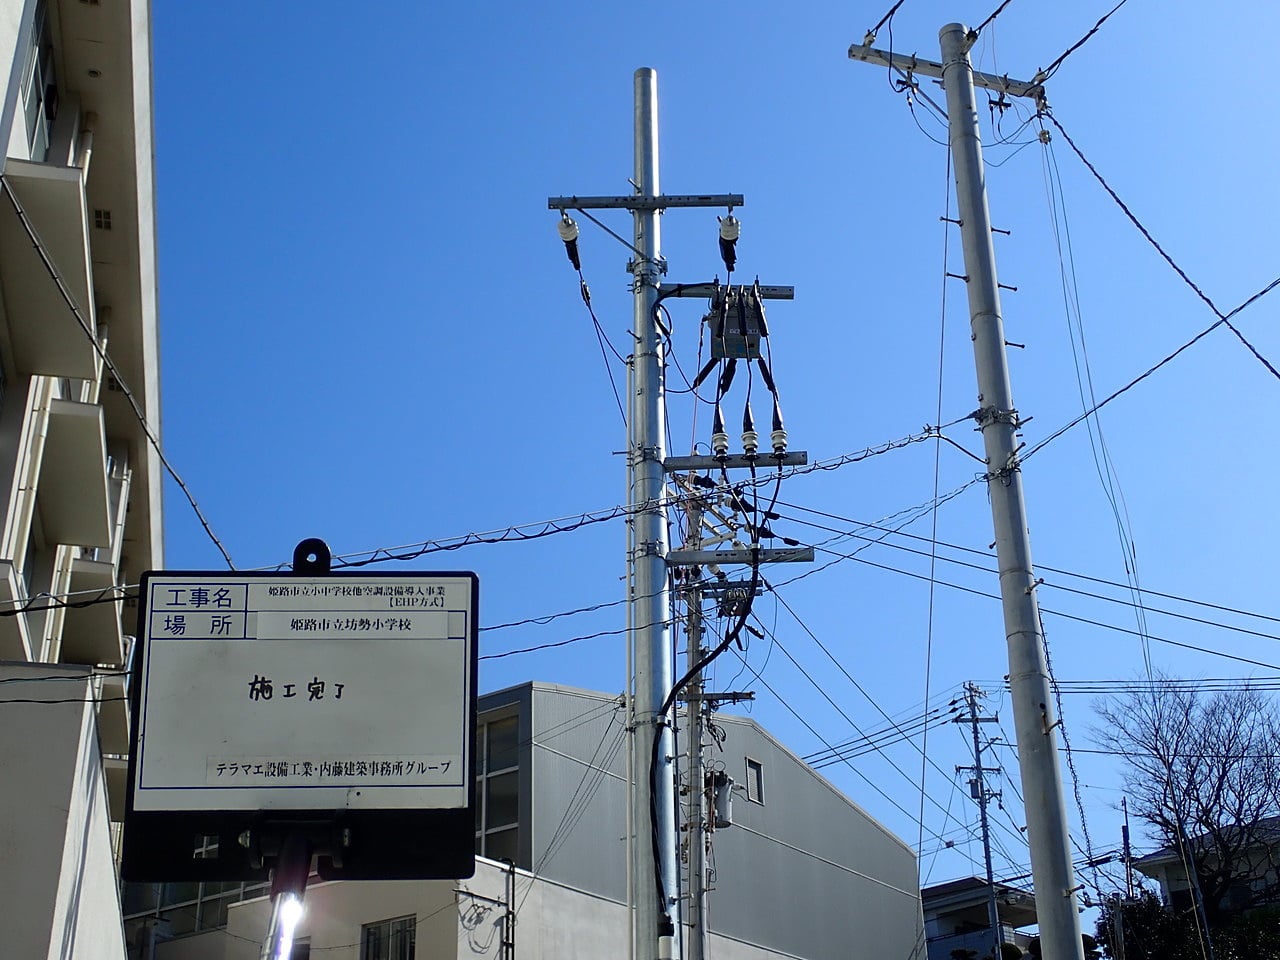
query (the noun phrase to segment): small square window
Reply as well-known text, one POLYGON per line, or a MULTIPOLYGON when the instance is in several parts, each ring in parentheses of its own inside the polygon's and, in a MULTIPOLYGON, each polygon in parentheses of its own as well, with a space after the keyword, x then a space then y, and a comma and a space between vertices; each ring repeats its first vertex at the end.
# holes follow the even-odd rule
POLYGON ((750 758, 746 758, 746 784, 747 800, 764 805, 763 766, 761 762, 750 758))
POLYGON ((100 209, 94 209, 94 224, 95 228, 103 230, 112 230, 112 216, 110 210, 100 209))
POLYGON ((415 955, 416 925, 416 916, 409 916, 365 925, 362 928, 360 960, 414 960, 415 955))

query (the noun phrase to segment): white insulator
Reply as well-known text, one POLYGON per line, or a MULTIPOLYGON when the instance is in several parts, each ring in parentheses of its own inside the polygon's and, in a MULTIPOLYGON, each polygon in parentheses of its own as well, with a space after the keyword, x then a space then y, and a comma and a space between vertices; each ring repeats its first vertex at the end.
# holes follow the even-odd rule
POLYGON ((753 429, 742 433, 742 440, 744 453, 748 455, 753 455, 757 453, 758 449, 758 434, 753 429))
POLYGON ((672 960, 674 953, 674 937, 669 935, 663 935, 658 938, 658 960, 672 960))
POLYGON ((719 232, 720 238, 726 241, 733 242, 738 240, 740 236, 740 221, 730 213, 728 216, 720 219, 719 232))
POLYGON ((579 230, 578 226, 574 220, 566 215, 558 222, 557 228, 559 235, 563 242, 570 243, 577 240, 579 236, 579 230))
POLYGON ((727 456, 729 448, 729 439, 727 433, 723 432, 718 432, 712 434, 711 441, 712 449, 715 456, 720 457, 727 456))
POLYGON ((788 439, 787 432, 783 429, 778 429, 771 432, 771 442, 775 453, 780 454, 785 453, 788 439))

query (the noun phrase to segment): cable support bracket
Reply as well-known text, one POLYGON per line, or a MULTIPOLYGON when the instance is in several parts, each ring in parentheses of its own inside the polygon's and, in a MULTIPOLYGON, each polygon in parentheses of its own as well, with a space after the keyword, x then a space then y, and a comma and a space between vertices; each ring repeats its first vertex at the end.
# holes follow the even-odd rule
POLYGON ((640 541, 632 552, 633 559, 639 559, 645 557, 662 557, 659 541, 640 541))
POLYGON ((643 446, 632 447, 630 452, 629 461, 629 466, 634 466, 647 462, 660 462, 660 448, 657 446, 643 446))
POLYGON ((634 275, 632 293, 642 285, 660 286, 656 277, 666 275, 668 268, 666 258, 660 257, 656 258, 628 259, 626 270, 634 275), (645 265, 649 266, 651 270, 644 270, 645 265))
POLYGON ((993 406, 984 406, 970 415, 977 421, 980 430, 990 425, 1000 423, 1012 425, 1015 429, 1020 429, 1026 421, 1021 420, 1017 410, 1013 408, 1006 410, 999 410, 993 406))

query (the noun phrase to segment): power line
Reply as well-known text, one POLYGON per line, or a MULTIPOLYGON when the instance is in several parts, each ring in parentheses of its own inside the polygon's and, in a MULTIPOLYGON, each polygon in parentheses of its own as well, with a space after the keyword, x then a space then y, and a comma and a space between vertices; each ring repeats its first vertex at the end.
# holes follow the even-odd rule
MULTIPOLYGON (((910 533, 904 530, 882 527, 877 523, 867 522, 810 507, 779 500, 779 506, 854 525, 859 528, 872 529, 928 544, 932 543, 960 552, 979 556, 989 560, 994 559, 988 551, 910 533)), ((1137 593, 1241 616, 1280 623, 1280 617, 1255 612, 1151 589, 1139 587, 1137 593)), ((1122 590, 1131 589, 1127 584, 1037 563, 1037 572, 1048 572, 1122 590)), ((1147 608, 1154 612, 1229 629, 1237 629, 1221 622, 1204 620, 1158 608, 1147 608)), ((1105 595, 1068 587, 1060 583, 1047 582, 1050 587, 1099 599, 1123 603, 1105 595)), ((947 562, 992 574, 996 572, 993 568, 942 557, 947 562)), ((795 517, 786 517, 792 522, 835 533, 836 529, 795 517)), ((885 539, 876 538, 875 542, 921 556, 928 556, 925 552, 897 546, 885 539)), ((853 531, 847 531, 844 536, 851 538, 868 539, 853 531)), ((1242 629, 1243 632, 1275 639, 1272 635, 1242 629)))
POLYGON ((885 24, 889 22, 906 0, 897 0, 887 12, 882 17, 875 26, 868 31, 869 35, 874 36, 885 24))
MULTIPOLYGON (((557 641, 516 649, 494 654, 487 654, 479 656, 478 660, 495 660, 517 655, 536 652, 565 646, 584 641, 607 636, 616 636, 628 633, 632 628, 625 627, 620 629, 607 630, 557 641)), ((666 625, 670 625, 674 621, 668 620, 666 625)))
POLYGON ((1013 0, 1003 0, 996 9, 971 32, 974 39, 979 34, 999 16, 1010 4, 1013 0))
MULTIPOLYGON (((1040 585, 1126 607, 1135 607, 1147 612, 1269 640, 1280 641, 1280 634, 1269 633, 1156 607, 1151 607, 1123 599, 1043 580, 1040 585)), ((915 556, 933 558, 930 553, 888 541, 886 537, 872 538, 854 531, 841 532, 832 527, 784 514, 783 518, 791 522, 840 535, 814 547, 818 549, 843 539, 863 540, 869 546, 877 544, 915 556)), ((992 575, 996 575, 996 570, 990 567, 945 556, 938 556, 940 560, 953 565, 992 575)), ((1275 619, 1259 614, 1248 614, 1243 611, 1231 611, 1243 615, 1254 616, 1260 619, 1275 619)), ((938 545, 960 550, 967 549, 937 541, 938 545)), ((1146 628, 1144 621, 1139 628, 1144 632, 1146 628)), ((935 576, 931 565, 930 579, 935 576)), ((1190 604, 1196 601, 1185 600, 1190 604)), ((1123 585, 1111 584, 1118 587, 1123 585)))
MULTIPOLYGON (((1149 639, 1162 643, 1271 670, 1280 671, 1280 665, 1269 663, 1184 642, 1148 634, 1149 639)), ((853 560, 875 568, 921 580, 929 580, 927 576, 865 559, 857 555, 858 550, 851 554, 845 554, 815 545, 814 549, 834 555, 836 559, 825 565, 824 569, 844 560, 853 560)), ((1044 613, 1102 628, 1135 636, 1143 636, 1138 631, 1060 611, 1042 608, 1044 613)), ((1000 601, 999 595, 938 579, 939 584, 956 590, 1000 601)))
MULTIPOLYGON (((787 649, 785 645, 775 637, 776 645, 801 674, 856 732, 864 734, 859 726, 831 697, 827 692, 824 685, 819 683, 796 659, 787 649)), ((877 710, 893 725, 893 720, 831 654, 786 602, 780 596, 779 599, 796 621, 809 635, 841 672, 877 710)), ((872 744, 872 750, 880 755, 899 774, 909 783, 915 785, 915 780, 886 754, 879 745, 872 744)), ((902 738, 923 755, 929 764, 945 775, 945 771, 925 755, 922 749, 907 735, 902 738)), ((848 758, 840 755, 838 760, 862 776, 860 771, 853 767, 848 758)), ((778 696, 762 677, 757 677, 776 699, 778 696)), ((829 751, 837 755, 841 752, 823 739, 829 751)), ((928 797, 940 809, 944 809, 941 803, 932 797, 928 797)), ((899 806, 899 810, 909 817, 912 816, 899 806)), ((791 711, 799 720, 799 715, 791 711)))
POLYGON ((592 305, 590 290, 579 267, 577 273, 581 298, 590 316, 604 363, 605 369, 624 429, 627 424, 626 414, 606 351, 606 346, 624 366, 628 363, 613 345, 597 317, 592 305))
MULTIPOLYGON (((1139 232, 1202 302, 1210 308, 1217 320, 1149 369, 1031 447, 1022 457, 1024 461, 1048 444, 1157 371, 1221 325, 1234 326, 1229 320, 1280 285, 1280 276, 1273 280, 1229 312, 1224 313, 1165 250, 1083 153, 1057 119, 1050 113, 1044 112, 1044 116, 1054 125, 1072 150, 1139 232)), ((1280 378, 1280 373, 1236 329, 1235 334, 1274 375, 1280 378)))
MULTIPOLYGON (((554 519, 515 524, 483 532, 474 532, 397 546, 368 549, 334 557, 332 563, 335 569, 352 568, 393 561, 410 561, 433 553, 454 551, 473 545, 532 541, 629 516, 634 512, 653 508, 655 503, 633 506, 621 505, 554 519)), ((967 415, 938 426, 928 426, 921 432, 809 465, 786 468, 776 473, 746 481, 741 486, 755 487, 798 475, 834 470, 933 438, 941 431, 971 418, 967 415)), ((655 506, 662 508, 677 506, 684 502, 685 496, 661 497, 655 506)), ((285 569, 290 563, 275 564, 272 569, 285 569)))
MULTIPOLYGON (((788 699, 781 697, 761 675, 757 679, 774 698, 779 703, 814 736, 829 749, 833 748, 831 743, 824 737, 802 716, 797 712, 788 699)), ((913 816, 874 781, 855 766, 846 761, 845 765, 856 775, 862 779, 868 786, 902 814, 910 820, 913 816)), ((941 841, 941 837, 934 831, 929 830, 935 840, 941 841)), ((736 649, 732 652, 741 659, 741 655, 736 649)))
POLYGON ((116 364, 95 336, 92 328, 63 280, 7 178, 0 174, 0 187, 8 197, 28 237, 64 301, 73 314, 98 357, 103 363, 127 400, 149 444, 153 448, 165 470, 180 488, 208 537, 217 549, 230 569, 234 570, 235 566, 227 550, 215 533, 188 486, 169 461, 139 402, 131 390, 116 364))
POLYGON ((1098 20, 1092 28, 1082 37, 1068 48, 1047 67, 1036 74, 1035 82, 1042 84, 1050 78, 1067 58, 1082 46, 1097 33, 1104 23, 1115 13, 1129 1, 1127 0, 1120 0, 1115 6, 1098 20))

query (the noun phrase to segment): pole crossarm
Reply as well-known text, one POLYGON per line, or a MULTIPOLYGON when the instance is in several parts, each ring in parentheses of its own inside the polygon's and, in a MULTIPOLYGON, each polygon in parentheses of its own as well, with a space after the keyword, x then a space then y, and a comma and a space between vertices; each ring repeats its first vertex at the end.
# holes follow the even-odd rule
MULTIPOLYGON (((661 283, 658 288, 662 298, 675 297, 706 299, 714 295, 722 287, 714 283, 695 283, 691 284, 661 283)), ((790 285, 762 285, 758 287, 761 299, 794 300, 795 288, 790 285)))
POLYGON ((802 466, 808 463, 807 451, 796 451, 780 454, 767 453, 754 455, 738 454, 730 454, 722 457, 694 455, 665 457, 663 461, 663 469, 668 473, 726 469, 748 469, 753 467, 764 469, 786 466, 802 466))
POLYGON ((792 562, 814 562, 814 549, 810 547, 790 548, 729 549, 725 550, 680 549, 669 551, 666 557, 669 566, 685 566, 715 564, 731 565, 736 564, 750 564, 756 561, 763 563, 792 562))
POLYGON ((624 209, 635 211, 649 211, 680 207, 731 208, 744 206, 744 197, 740 194, 705 195, 661 195, 655 196, 637 195, 615 196, 571 196, 549 197, 547 203, 549 210, 624 209))
MULTIPOLYGON (((921 75, 941 79, 943 75, 944 65, 938 62, 920 58, 914 54, 908 55, 893 53, 860 44, 852 44, 847 54, 850 59, 895 69, 907 75, 921 75)), ((1007 75, 997 75, 975 71, 972 75, 975 86, 1000 92, 1013 96, 1031 99, 1042 105, 1045 100, 1045 91, 1039 74, 1030 81, 1011 80, 1007 75)))

